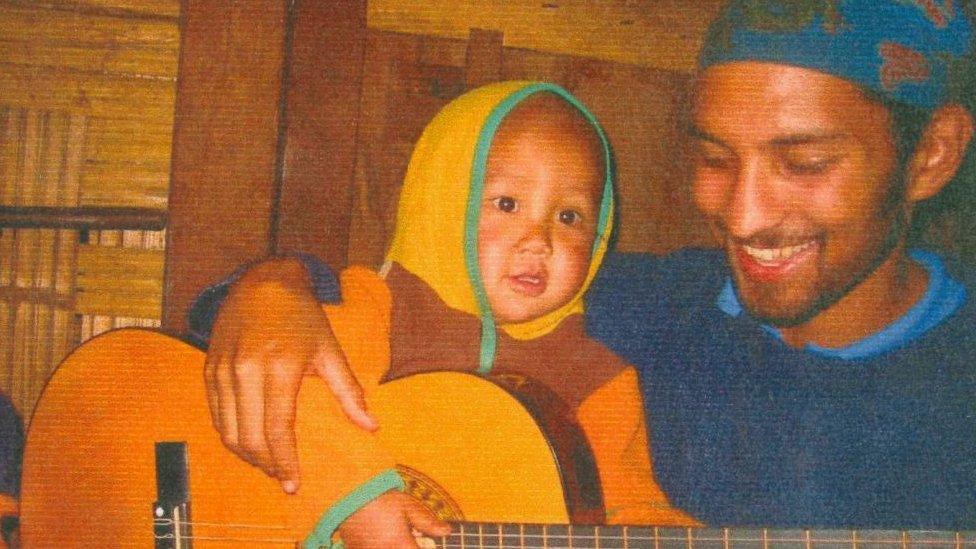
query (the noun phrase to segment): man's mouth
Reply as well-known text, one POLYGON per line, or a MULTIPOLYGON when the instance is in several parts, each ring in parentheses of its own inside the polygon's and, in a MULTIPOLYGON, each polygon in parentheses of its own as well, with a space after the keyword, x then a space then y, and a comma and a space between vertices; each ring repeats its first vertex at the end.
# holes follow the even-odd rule
POLYGON ((524 273, 508 276, 510 287, 517 293, 532 297, 538 296, 545 292, 547 284, 547 278, 546 273, 542 272, 536 273, 524 273))
POLYGON ((767 266, 777 266, 787 262, 797 255, 813 246, 815 242, 812 240, 801 244, 783 247, 771 248, 759 248, 747 245, 742 246, 743 251, 751 258, 762 265, 767 266))
POLYGON ((743 244, 736 247, 739 262, 745 274, 751 278, 771 282, 789 273, 815 253, 820 248, 820 240, 813 239, 806 242, 787 246, 773 247, 757 247, 743 244))

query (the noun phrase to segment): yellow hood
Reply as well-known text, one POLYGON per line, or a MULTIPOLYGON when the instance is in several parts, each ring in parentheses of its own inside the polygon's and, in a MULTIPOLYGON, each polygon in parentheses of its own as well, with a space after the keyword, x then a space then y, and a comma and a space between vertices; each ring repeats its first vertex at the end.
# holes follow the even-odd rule
POLYGON ((490 84, 466 93, 445 106, 426 127, 413 152, 401 191, 395 233, 386 260, 397 263, 426 282, 448 306, 482 318, 482 372, 490 370, 494 356, 496 329, 481 280, 477 257, 477 232, 488 152, 494 135, 502 121, 520 102, 537 93, 551 93, 574 105, 595 128, 604 146, 606 174, 603 198, 588 276, 583 286, 573 299, 558 310, 528 322, 499 326, 516 339, 530 339, 550 333, 566 316, 583 311, 583 294, 595 275, 605 253, 612 223, 613 199, 613 162, 609 144, 601 127, 586 107, 560 86, 546 83, 514 81, 490 84))

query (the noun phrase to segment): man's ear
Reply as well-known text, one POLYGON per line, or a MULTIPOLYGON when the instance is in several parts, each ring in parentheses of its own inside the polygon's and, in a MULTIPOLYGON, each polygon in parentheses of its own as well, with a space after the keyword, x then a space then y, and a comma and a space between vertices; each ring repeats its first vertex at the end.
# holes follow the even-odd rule
POLYGON ((916 203, 936 195, 953 179, 966 155, 974 130, 974 122, 972 114, 965 108, 957 104, 949 104, 936 109, 933 113, 917 145, 908 169, 908 178, 907 197, 910 202, 916 203))

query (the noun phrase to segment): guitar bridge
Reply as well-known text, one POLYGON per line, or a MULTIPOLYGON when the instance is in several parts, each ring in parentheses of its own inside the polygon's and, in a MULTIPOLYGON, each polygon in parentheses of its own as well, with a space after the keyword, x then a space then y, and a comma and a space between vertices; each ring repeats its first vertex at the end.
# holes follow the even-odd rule
POLYGON ((191 549, 192 532, 191 531, 187 451, 185 442, 157 442, 155 448, 157 499, 152 508, 155 549, 191 549))

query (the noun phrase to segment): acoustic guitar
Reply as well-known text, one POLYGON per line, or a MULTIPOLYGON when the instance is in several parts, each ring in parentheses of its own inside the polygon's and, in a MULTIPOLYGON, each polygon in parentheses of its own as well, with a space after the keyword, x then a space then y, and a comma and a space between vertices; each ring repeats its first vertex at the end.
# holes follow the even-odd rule
MULTIPOLYGON (((327 434, 316 420, 335 404, 323 381, 309 376, 300 391, 296 426, 302 467, 302 489, 293 497, 282 493, 278 484, 225 449, 210 422, 203 378, 204 353, 187 343, 149 330, 118 330, 98 337, 78 348, 61 364, 46 387, 32 419, 26 445, 20 513, 23 547, 171 547, 299 547, 328 504, 315 497, 315 487, 343 474, 315 450, 327 434)), ((426 542, 432 546, 462 548, 814 547, 824 543, 832 547, 976 547, 976 534, 932 532, 829 532, 603 526, 602 500, 593 459, 580 432, 556 398, 529 380, 509 378, 491 381, 464 373, 431 373, 386 382, 370 399, 370 409, 383 426, 376 434, 397 459, 411 493, 429 505, 438 516, 455 524, 452 535, 426 542)))

